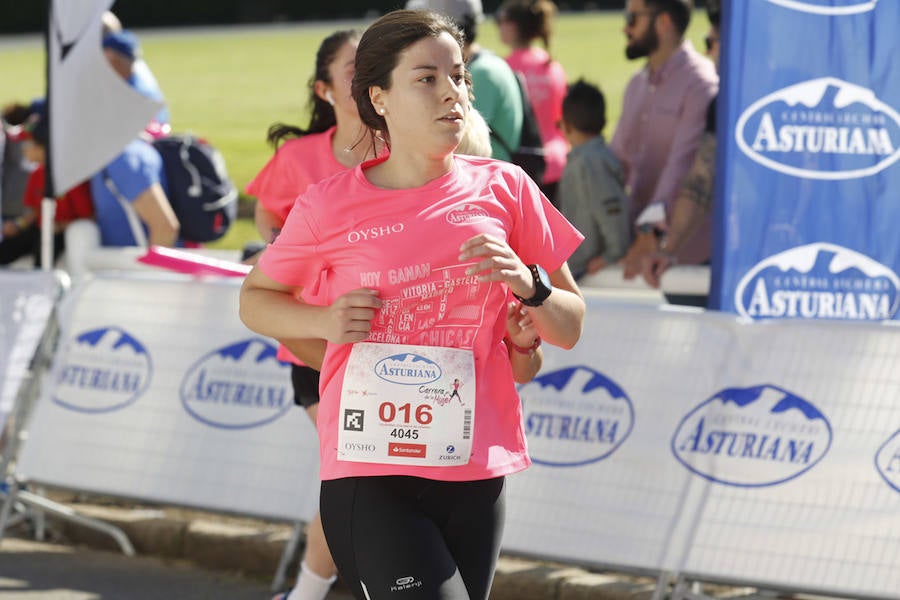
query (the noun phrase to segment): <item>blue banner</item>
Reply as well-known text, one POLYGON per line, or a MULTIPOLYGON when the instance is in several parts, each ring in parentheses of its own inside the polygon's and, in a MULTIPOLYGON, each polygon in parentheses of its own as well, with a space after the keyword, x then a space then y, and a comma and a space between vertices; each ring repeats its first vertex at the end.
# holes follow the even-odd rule
POLYGON ((811 318, 878 321, 898 318, 900 303, 900 163, 900 36, 900 2, 893 0, 740 0, 724 3, 722 74, 718 110, 717 198, 711 307, 759 320, 778 318, 811 318))

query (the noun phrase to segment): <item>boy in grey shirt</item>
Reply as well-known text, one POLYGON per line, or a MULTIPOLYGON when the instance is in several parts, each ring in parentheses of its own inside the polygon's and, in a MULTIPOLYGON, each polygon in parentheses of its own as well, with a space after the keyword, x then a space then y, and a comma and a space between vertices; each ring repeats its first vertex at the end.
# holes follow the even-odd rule
POLYGON ((622 258, 630 246, 627 196, 624 189, 624 176, 622 166, 606 143, 602 133, 606 123, 605 98, 598 88, 581 79, 570 85, 562 106, 562 119, 559 126, 571 147, 558 189, 558 197, 561 212, 586 238, 567 262, 576 279, 596 272, 622 258))

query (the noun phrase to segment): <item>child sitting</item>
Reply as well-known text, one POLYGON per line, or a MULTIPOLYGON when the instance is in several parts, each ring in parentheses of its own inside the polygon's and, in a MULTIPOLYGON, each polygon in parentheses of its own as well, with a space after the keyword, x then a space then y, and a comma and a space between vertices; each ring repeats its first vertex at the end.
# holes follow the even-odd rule
MULTIPOLYGON (((44 196, 46 150, 49 134, 48 121, 45 114, 36 113, 15 134, 25 141, 23 148, 25 157, 39 166, 30 174, 26 187, 23 201, 24 209, 20 217, 3 223, 2 240, 0 244, 0 264, 6 265, 28 255, 33 256, 35 266, 41 265, 41 203, 44 196)), ((94 215, 89 186, 84 182, 61 196, 57 200, 53 227, 54 237, 53 262, 57 259, 64 249, 64 230, 71 221, 81 218, 90 218, 94 215)))
POLYGON ((571 147, 557 192, 561 212, 586 238, 570 258, 568 263, 575 279, 595 273, 623 257, 631 243, 628 223, 627 196, 624 190, 624 176, 621 164, 607 145, 602 133, 606 123, 604 96, 598 88, 582 80, 570 85, 562 105, 562 119, 558 125, 571 147))

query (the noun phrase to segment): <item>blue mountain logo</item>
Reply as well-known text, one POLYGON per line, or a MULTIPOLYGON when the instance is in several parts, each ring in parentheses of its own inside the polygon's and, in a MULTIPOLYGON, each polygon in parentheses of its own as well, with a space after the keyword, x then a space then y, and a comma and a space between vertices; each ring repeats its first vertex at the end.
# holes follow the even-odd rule
POLYGON ((755 320, 779 318, 807 318, 876 321, 893 319, 900 307, 900 278, 889 268, 858 252, 834 244, 816 243, 790 249, 769 257, 757 264, 740 281, 735 292, 735 306, 738 313, 755 320))
POLYGON ((634 427, 635 417, 632 401, 618 384, 604 375, 585 366, 577 366, 546 373, 519 387, 519 394, 523 404, 526 432, 530 454, 534 463, 557 467, 572 467, 588 464, 608 458, 625 442, 634 427))
POLYGON ((692 472, 713 482, 742 487, 760 487, 778 485, 800 476, 814 467, 829 450, 833 435, 829 421, 813 404, 786 390, 772 385, 761 385, 753 387, 724 389, 699 405, 683 418, 671 439, 671 449, 676 459, 692 472))
POLYGON ((877 470, 888 485, 896 491, 900 493, 900 428, 876 451, 875 464, 877 470))
POLYGON ((439 365, 430 359, 413 353, 400 353, 379 360, 375 366, 375 373, 379 378, 392 383, 407 385, 420 385, 437 381, 442 376, 442 370, 439 365))
POLYGON ((770 3, 794 10, 807 13, 830 16, 843 16, 857 14, 873 10, 879 0, 768 0, 770 3))
POLYGON ((55 374, 56 383, 52 398, 54 402, 65 408, 81 412, 100 413, 121 409, 136 401, 148 388, 152 374, 152 361, 147 349, 132 335, 120 328, 112 326, 86 331, 78 334, 68 343, 64 361, 55 374))
POLYGON ((878 99, 872 90, 830 77, 826 77, 792 85, 765 96, 748 107, 739 118, 736 127, 736 141, 742 152, 755 162, 778 172, 804 178, 826 180, 840 180, 871 176, 882 171, 900 159, 900 115, 892 107, 878 99))
POLYGON ((188 369, 180 385, 179 392, 183 407, 193 418, 209 426, 226 429, 245 429, 259 426, 272 422, 285 414, 293 405, 290 377, 290 364, 279 361, 276 357, 277 348, 267 340, 260 338, 251 338, 214 350, 203 356, 188 369))

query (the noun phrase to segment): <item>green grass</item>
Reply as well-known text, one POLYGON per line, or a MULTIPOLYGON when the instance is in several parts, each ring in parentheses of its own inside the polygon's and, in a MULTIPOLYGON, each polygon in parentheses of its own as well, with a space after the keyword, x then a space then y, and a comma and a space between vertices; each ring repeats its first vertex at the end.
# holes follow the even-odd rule
MULTIPOLYGON (((140 32, 145 57, 161 84, 170 107, 174 130, 201 133, 222 151, 232 178, 241 190, 272 154, 265 142, 265 132, 273 121, 306 124, 307 83, 312 71, 315 53, 320 40, 335 29, 352 26, 344 22, 288 25, 264 28, 242 27, 183 32, 140 32)), ((621 13, 613 12, 561 14, 557 19, 551 52, 562 64, 570 82, 580 77, 600 86, 607 98, 608 136, 612 134, 621 109, 621 98, 628 79, 643 63, 625 60, 621 13)), ((43 46, 36 42, 22 45, 0 43, 0 81, 4 82, 3 104, 15 100, 26 100, 45 93, 43 46)), ((241 222, 216 246, 236 249, 257 235, 251 222, 241 222)), ((508 51, 499 41, 495 22, 486 19, 479 33, 480 44, 504 56, 508 51)), ((698 10, 688 34, 699 50, 708 27, 704 14, 698 10)), ((367 22, 359 21, 351 25, 363 29, 367 22)))

